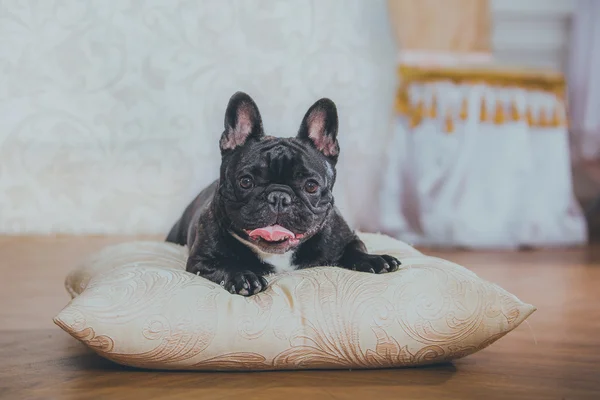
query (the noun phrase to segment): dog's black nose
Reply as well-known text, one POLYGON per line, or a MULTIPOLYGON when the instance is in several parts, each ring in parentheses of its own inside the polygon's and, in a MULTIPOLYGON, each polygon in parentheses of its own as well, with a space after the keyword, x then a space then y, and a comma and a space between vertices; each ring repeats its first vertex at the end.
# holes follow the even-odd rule
POLYGON ((286 209, 290 205, 292 201, 291 197, 288 193, 281 191, 273 191, 267 195, 267 200, 273 210, 278 211, 282 211, 286 209))

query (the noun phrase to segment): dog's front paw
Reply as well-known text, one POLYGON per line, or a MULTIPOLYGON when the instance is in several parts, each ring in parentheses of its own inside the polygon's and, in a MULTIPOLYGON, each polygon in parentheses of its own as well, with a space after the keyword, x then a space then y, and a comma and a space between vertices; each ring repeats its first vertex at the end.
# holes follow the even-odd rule
POLYGON ((265 278, 250 271, 243 271, 230 274, 229 279, 223 282, 222 286, 232 294, 238 294, 244 296, 251 296, 265 290, 268 284, 265 278))
POLYGON ((384 273, 397 271, 401 262, 394 257, 387 255, 373 255, 364 253, 357 255, 353 261, 351 269, 354 270, 363 272, 380 274, 384 273))

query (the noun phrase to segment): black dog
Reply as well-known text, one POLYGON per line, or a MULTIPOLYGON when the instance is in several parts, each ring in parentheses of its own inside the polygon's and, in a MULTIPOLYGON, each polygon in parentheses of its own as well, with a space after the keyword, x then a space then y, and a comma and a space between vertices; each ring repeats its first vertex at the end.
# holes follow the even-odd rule
POLYGON ((318 100, 306 113, 295 138, 277 138, 265 136, 259 111, 254 101, 247 94, 239 92, 231 97, 225 115, 225 129, 220 140, 222 159, 219 179, 202 191, 186 209, 167 237, 166 241, 189 246, 187 270, 219 284, 232 293, 248 296, 264 290, 268 284, 264 276, 272 273, 319 266, 335 266, 364 272, 383 273, 398 270, 399 260, 387 255, 370 255, 362 242, 349 227, 335 207, 332 191, 336 177, 335 167, 339 152, 337 139, 338 119, 335 103, 328 99, 318 100))

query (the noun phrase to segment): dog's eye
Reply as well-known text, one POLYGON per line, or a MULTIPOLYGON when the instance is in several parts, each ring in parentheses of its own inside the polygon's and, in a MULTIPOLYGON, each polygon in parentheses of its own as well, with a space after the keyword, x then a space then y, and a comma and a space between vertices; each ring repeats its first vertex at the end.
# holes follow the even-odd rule
POLYGON ((244 189, 249 189, 253 187, 254 183, 252 178, 248 176, 245 176, 241 178, 239 182, 240 187, 244 189))
POLYGON ((304 187, 305 191, 312 194, 318 191, 319 186, 317 182, 310 180, 306 182, 304 187))

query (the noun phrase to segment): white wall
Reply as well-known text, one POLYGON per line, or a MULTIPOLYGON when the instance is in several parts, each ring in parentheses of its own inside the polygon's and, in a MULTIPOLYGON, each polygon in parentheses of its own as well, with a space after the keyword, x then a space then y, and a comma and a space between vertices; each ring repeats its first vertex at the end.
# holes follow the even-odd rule
POLYGON ((576 4, 576 0, 492 0, 493 24, 493 32, 492 39, 495 56, 499 64, 549 68, 564 70, 566 60, 571 18, 576 4))
MULTIPOLYGON (((217 147, 226 100, 236 90, 250 91, 261 108, 268 132, 286 137, 294 133, 306 108, 320 96, 330 96, 338 103, 341 119, 342 155, 337 199, 351 220, 367 221, 374 212, 372 201, 383 147, 387 141, 396 79, 394 64, 396 51, 390 32, 384 0, 298 0, 282 1, 218 0, 186 1, 180 0, 114 1, 109 0, 0 1, 0 233, 62 232, 123 233, 165 233, 194 193, 216 177, 219 158, 217 147)), ((562 63, 572 0, 494 0, 494 43, 499 62, 537 66, 558 66, 562 63)))
POLYGON ((0 1, 0 232, 18 233, 45 232, 138 233, 166 233, 195 194, 218 176, 219 155, 218 146, 227 99, 237 90, 249 91, 259 105, 267 133, 283 136, 294 135, 307 108, 321 96, 331 97, 338 105, 341 120, 340 139, 342 148, 337 200, 352 221, 373 210, 371 201, 383 146, 386 142, 395 89, 395 46, 392 40, 384 0, 291 0, 285 1, 233 0, 149 0, 23 1, 0 1))

